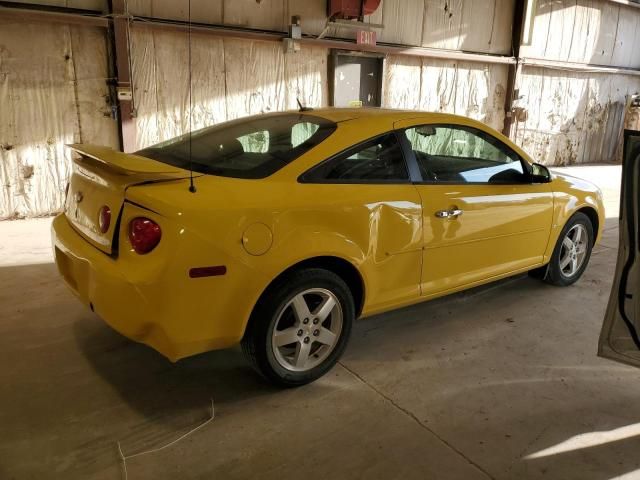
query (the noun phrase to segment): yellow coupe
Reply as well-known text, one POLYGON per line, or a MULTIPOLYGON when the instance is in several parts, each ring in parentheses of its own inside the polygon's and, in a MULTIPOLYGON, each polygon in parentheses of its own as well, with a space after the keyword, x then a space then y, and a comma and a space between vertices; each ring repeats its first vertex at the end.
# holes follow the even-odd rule
POLYGON ((53 221, 53 243, 57 268, 75 294, 112 327, 133 340, 149 345, 173 361, 205 351, 240 344, 255 368, 272 382, 289 387, 311 382, 330 370, 345 349, 354 319, 416 303, 527 271, 555 285, 570 285, 581 276, 604 223, 601 191, 589 182, 551 172, 532 162, 528 155, 504 136, 477 121, 455 115, 375 109, 303 109, 299 112, 266 114, 223 123, 129 154, 97 146, 72 145, 77 154, 63 212, 53 221))

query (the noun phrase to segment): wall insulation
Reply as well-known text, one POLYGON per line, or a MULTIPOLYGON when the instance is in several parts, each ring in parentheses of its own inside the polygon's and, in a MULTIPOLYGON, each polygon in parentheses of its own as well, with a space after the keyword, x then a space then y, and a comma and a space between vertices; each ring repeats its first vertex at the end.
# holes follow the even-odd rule
POLYGON ((401 108, 450 113, 466 116, 482 121, 497 130, 502 130, 504 122, 505 91, 508 69, 507 65, 478 63, 398 56, 389 56, 386 61, 383 88, 383 107, 401 108))
POLYGON ((2 187, 0 198, 0 218, 43 215, 59 210, 63 204, 64 192, 71 165, 71 155, 65 144, 81 142, 118 146, 117 123, 111 117, 106 84, 107 70, 106 32, 102 29, 56 24, 30 24, 0 20, 0 104, 2 108, 2 120, 0 124, 0 180, 2 187))
MULTIPOLYGON (((301 52, 285 54, 280 43, 217 38, 210 35, 192 33, 192 128, 195 129, 247 115, 297 108, 296 98, 309 107, 327 105, 327 49, 314 47, 302 47, 301 52)), ((131 30, 132 46, 132 73, 134 88, 134 105, 136 110, 137 144, 138 149, 184 133, 189 129, 189 89, 188 36, 182 33, 145 27, 136 27, 131 30)))
POLYGON ((625 118, 627 100, 629 96, 640 91, 640 77, 586 72, 568 72, 536 67, 525 67, 522 72, 520 90, 521 99, 519 103, 527 108, 527 119, 514 125, 515 141, 539 162, 550 165, 564 165, 578 163, 615 161, 625 118))

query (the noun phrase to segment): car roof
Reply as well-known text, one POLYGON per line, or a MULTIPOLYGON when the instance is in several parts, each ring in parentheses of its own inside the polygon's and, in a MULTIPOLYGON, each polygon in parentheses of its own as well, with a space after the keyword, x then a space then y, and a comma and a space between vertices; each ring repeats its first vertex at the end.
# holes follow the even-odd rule
POLYGON ((421 111, 417 110, 395 109, 372 107, 348 108, 324 107, 305 110, 301 113, 323 118, 337 123, 344 122, 365 122, 373 120, 382 128, 394 129, 399 127, 395 123, 410 120, 416 120, 420 123, 463 125, 481 130, 506 143, 520 155, 533 162, 527 153, 500 132, 480 121, 469 117, 447 113, 421 111))
POLYGON ((403 120, 408 120, 414 118, 420 118, 430 122, 439 123, 458 123, 458 121, 463 119, 467 121, 471 119, 461 116, 445 113, 430 112, 422 111, 370 107, 348 108, 327 107, 323 108, 305 110, 304 113, 320 117, 338 123, 343 121, 373 119, 387 121, 391 123, 403 120))

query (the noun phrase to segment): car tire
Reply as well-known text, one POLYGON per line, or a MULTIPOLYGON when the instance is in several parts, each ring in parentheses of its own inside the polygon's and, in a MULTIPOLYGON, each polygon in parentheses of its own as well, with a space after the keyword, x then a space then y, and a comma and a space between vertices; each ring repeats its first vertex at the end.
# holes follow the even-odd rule
POLYGON ((544 279, 547 283, 558 286, 568 286, 576 282, 583 274, 588 264, 594 243, 594 230, 590 218, 583 213, 577 212, 566 223, 559 236, 546 272, 544 279))
POLYGON ((309 268, 292 272, 276 280, 261 297, 253 311, 241 344, 243 352, 253 367, 270 382, 283 387, 294 387, 307 384, 326 374, 337 362, 346 348, 355 316, 355 306, 351 292, 342 278, 330 271, 318 268, 309 268))

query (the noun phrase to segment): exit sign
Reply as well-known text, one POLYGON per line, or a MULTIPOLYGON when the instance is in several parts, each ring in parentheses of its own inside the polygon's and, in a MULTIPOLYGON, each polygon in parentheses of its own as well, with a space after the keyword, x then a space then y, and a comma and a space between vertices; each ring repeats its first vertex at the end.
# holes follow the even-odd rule
POLYGON ((376 45, 377 35, 375 31, 371 31, 359 30, 357 33, 357 44, 363 44, 375 46, 376 45))

